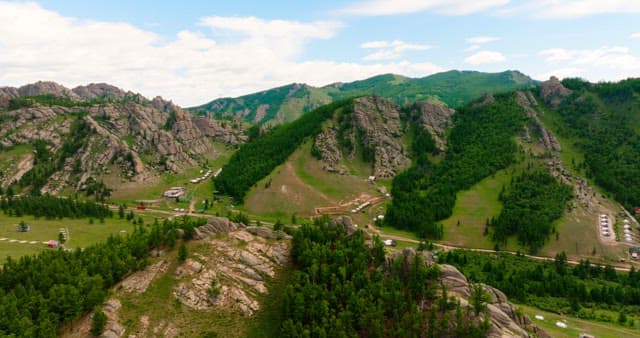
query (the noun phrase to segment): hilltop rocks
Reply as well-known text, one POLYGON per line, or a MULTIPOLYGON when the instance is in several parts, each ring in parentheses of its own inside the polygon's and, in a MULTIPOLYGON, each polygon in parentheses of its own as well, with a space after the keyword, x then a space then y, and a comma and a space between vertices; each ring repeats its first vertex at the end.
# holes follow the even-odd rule
MULTIPOLYGON (((491 326, 488 336, 497 338, 504 337, 533 337, 527 331, 535 333, 537 337, 550 337, 544 331, 532 323, 528 317, 519 313, 514 305, 508 302, 506 295, 499 290, 484 284, 480 284, 490 298, 487 305, 487 310, 486 314, 490 320, 491 326)), ((456 268, 450 265, 444 264, 439 265, 441 272, 440 282, 445 286, 449 296, 453 297, 460 301, 461 305, 466 307, 470 306, 468 300, 471 295, 471 286, 464 275, 456 268)))
MULTIPOLYGON (((36 106, 4 112, 0 127, 0 147, 10 147, 22 144, 31 144, 40 138, 50 142, 50 150, 55 152, 67 137, 73 117, 69 115, 84 112, 88 113, 84 118, 91 128, 79 151, 67 158, 62 169, 52 175, 42 192, 54 193, 71 185, 77 189, 83 189, 86 180, 111 171, 110 166, 114 164, 119 167, 122 180, 135 181, 146 181, 165 171, 180 173, 190 166, 196 165, 203 155, 211 150, 211 140, 236 145, 246 141, 246 136, 241 128, 226 123, 193 116, 171 102, 158 97, 150 101, 140 95, 103 83, 80 86, 70 90, 53 82, 40 82, 18 88, 6 87, 0 88, 0 99, 7 107, 9 98, 46 94, 77 101, 99 99, 107 100, 107 103, 73 107, 51 106, 36 106)), ((0 184, 8 184, 7 179, 16 175, 18 168, 13 168, 11 172, 4 173, 0 179, 0 184)))
POLYGON ((428 102, 415 102, 410 108, 418 113, 418 123, 430 133, 436 143, 437 148, 443 151, 446 149, 446 140, 445 129, 450 126, 451 120, 455 110, 439 104, 428 102))
POLYGON ((197 127, 205 136, 213 138, 216 140, 233 145, 241 144, 247 141, 247 135, 242 130, 233 128, 231 123, 223 121, 219 121, 204 117, 193 117, 193 122, 197 127))
POLYGON ((543 82, 540 88, 540 97, 548 104, 552 106, 558 106, 562 101, 566 97, 572 92, 563 85, 557 77, 553 76, 548 80, 543 82))
POLYGON ((245 227, 243 224, 231 222, 228 218, 224 217, 210 217, 205 225, 195 228, 195 233, 194 238, 199 240, 207 238, 217 233, 226 233, 239 230, 245 227))
POLYGON ((0 88, 0 97, 4 97, 13 98, 23 96, 52 95, 56 97, 67 98, 77 102, 81 98, 69 89, 57 83, 48 81, 39 81, 35 83, 22 86, 18 88, 12 87, 4 87, 0 88))
MULTIPOLYGON (((206 229, 231 229, 225 236, 219 236, 209 239, 207 249, 211 251, 204 256, 197 253, 195 259, 187 259, 180 268, 181 273, 177 274, 180 282, 174 289, 173 294, 179 302, 194 309, 204 310, 213 307, 221 307, 238 310, 249 317, 260 308, 257 296, 268 292, 265 283, 267 278, 273 278, 278 267, 287 263, 289 259, 289 242, 281 240, 274 241, 271 237, 276 236, 274 232, 260 231, 258 227, 248 227, 249 230, 266 237, 260 237, 244 230, 231 230, 237 228, 233 222, 218 222, 217 226, 212 225, 206 229)), ((198 231, 202 232, 201 226, 198 231)))
POLYGON ((391 101, 378 97, 361 97, 353 100, 353 111, 348 115, 340 118, 339 126, 329 126, 314 139, 314 147, 325 164, 324 170, 345 174, 348 170, 339 164, 342 158, 355 159, 359 149, 364 160, 372 163, 372 175, 381 178, 389 178, 410 164, 410 160, 403 146, 401 138, 403 134, 399 113, 399 107, 391 101))
POLYGON ((530 92, 516 92, 516 101, 520 106, 524 108, 528 115, 534 122, 535 126, 539 131, 543 145, 548 150, 558 152, 562 150, 560 144, 551 132, 545 128, 544 124, 540 120, 538 116, 539 109, 538 108, 538 104, 536 100, 530 92))
POLYGON ((373 153, 373 175, 380 178, 389 178, 394 176, 402 168, 406 167, 410 164, 410 160, 404 150, 400 139, 403 133, 401 127, 399 112, 399 107, 391 101, 378 97, 371 97, 367 98, 359 98, 354 100, 353 120, 355 129, 359 135, 364 148, 373 153))
POLYGON ((338 131, 332 127, 328 127, 315 137, 314 146, 317 149, 324 164, 323 169, 327 171, 342 174, 347 174, 347 168, 339 163, 343 157, 337 141, 338 135, 338 131))

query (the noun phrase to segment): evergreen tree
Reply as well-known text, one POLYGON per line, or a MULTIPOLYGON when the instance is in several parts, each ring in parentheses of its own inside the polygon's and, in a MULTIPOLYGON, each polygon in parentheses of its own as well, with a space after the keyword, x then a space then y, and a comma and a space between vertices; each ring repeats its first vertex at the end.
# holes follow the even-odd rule
POLYGON ((105 314, 100 308, 96 308, 93 315, 92 320, 90 332, 93 336, 99 336, 103 331, 107 321, 107 318, 105 314))

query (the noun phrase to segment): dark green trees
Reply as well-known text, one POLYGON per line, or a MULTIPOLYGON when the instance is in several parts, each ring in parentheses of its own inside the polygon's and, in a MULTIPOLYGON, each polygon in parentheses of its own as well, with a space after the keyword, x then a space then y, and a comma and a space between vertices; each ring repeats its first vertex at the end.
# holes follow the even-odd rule
POLYGON ((426 156, 426 152, 432 152, 431 142, 427 140, 425 135, 414 139, 413 148, 415 163, 410 169, 396 176, 393 181, 392 192, 393 200, 387 211, 385 222, 395 227, 410 230, 428 238, 440 238, 444 230, 437 222, 450 216, 455 202, 457 192, 469 188, 477 182, 514 162, 517 150, 513 137, 522 127, 526 118, 524 110, 515 102, 513 94, 496 95, 495 102, 478 107, 472 103, 457 112, 454 119, 455 124, 450 134, 447 153, 439 164, 431 164, 426 156))

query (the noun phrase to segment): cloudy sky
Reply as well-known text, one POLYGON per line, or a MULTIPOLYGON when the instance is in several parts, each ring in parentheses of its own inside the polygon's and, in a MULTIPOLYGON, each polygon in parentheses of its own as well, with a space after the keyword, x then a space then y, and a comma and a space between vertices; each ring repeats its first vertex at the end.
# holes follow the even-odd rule
POLYGON ((219 97, 240 95, 294 82, 303 82, 318 86, 340 81, 352 81, 383 73, 396 73, 413 77, 420 77, 451 69, 477 70, 490 72, 517 69, 537 79, 544 79, 554 74, 560 77, 577 76, 593 81, 614 80, 640 76, 640 0, 361 0, 287 1, 181 1, 122 0, 98 1, 45 0, 37 2, 0 1, 0 86, 17 86, 40 80, 56 81, 68 87, 95 82, 105 82, 152 97, 159 94, 183 106, 201 104, 219 97))

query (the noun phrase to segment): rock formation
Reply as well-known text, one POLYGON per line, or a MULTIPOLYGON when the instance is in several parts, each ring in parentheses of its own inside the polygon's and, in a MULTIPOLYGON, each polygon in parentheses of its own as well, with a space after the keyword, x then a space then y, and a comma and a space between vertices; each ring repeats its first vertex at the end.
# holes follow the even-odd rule
POLYGON ((548 80, 543 82, 540 88, 540 96, 544 101, 546 103, 554 107, 559 105, 565 97, 569 95, 571 91, 563 86, 559 79, 553 76, 548 80))
POLYGON ((430 133, 436 143, 436 146, 443 152, 446 148, 446 140, 445 129, 450 126, 452 117, 455 112, 456 111, 440 104, 429 102, 415 102, 409 109, 414 111, 413 115, 418 115, 418 123, 430 133))
MULTIPOLYGON (((109 171, 113 164, 119 166, 123 180, 144 181, 156 176, 163 171, 182 172, 185 168, 195 165, 211 147, 212 141, 235 145, 246 141, 246 136, 242 130, 227 123, 194 116, 169 101, 157 97, 150 101, 139 94, 128 92, 104 83, 77 87, 71 90, 52 82, 39 82, 18 88, 6 87, 0 88, 0 98, 8 105, 8 100, 17 97, 47 94, 79 102, 77 106, 42 106, 35 100, 31 106, 2 112, 0 123, 0 147, 7 148, 23 144, 30 144, 39 139, 49 142, 51 151, 59 149, 68 135, 73 116, 85 112, 83 118, 90 127, 90 132, 77 153, 68 158, 62 169, 52 175, 43 192, 55 193, 67 186, 81 190, 86 180, 109 171)), ((23 169, 30 164, 16 166, 27 158, 23 157, 6 167, 2 166, 3 173, 0 177, 0 185, 6 186, 23 175, 23 169)))
POLYGON ((353 111, 342 117, 337 126, 329 126, 315 138, 314 145, 325 164, 325 169, 333 172, 346 173, 346 169, 338 164, 342 158, 353 159, 359 156, 372 163, 372 175, 382 178, 390 178, 411 163, 401 140, 404 133, 400 119, 399 106, 391 101, 378 97, 364 97, 353 100, 353 111), (349 145, 348 147, 340 146, 340 139, 349 145))

